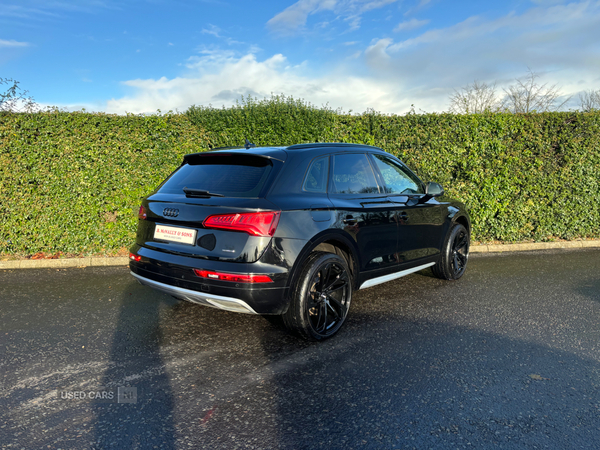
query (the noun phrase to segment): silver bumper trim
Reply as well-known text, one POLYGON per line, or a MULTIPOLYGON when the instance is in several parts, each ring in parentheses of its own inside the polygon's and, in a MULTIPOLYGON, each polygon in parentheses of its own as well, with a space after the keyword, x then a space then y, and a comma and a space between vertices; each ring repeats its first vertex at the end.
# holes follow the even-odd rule
POLYGON ((239 299, 211 294, 182 288, 155 281, 141 276, 131 271, 131 275, 133 276, 142 284, 176 297, 187 301, 228 311, 252 314, 258 314, 246 303, 239 299))

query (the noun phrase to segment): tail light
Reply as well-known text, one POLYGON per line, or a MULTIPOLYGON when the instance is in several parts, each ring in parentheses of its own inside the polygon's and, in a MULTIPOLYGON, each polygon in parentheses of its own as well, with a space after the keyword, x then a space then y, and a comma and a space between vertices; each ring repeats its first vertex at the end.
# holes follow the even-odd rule
POLYGON ((194 269, 194 273, 198 276, 202 278, 225 281, 228 281, 240 283, 270 283, 274 281, 268 276, 266 275, 239 274, 227 273, 203 270, 199 269, 194 269))
POLYGON ((139 219, 145 220, 147 217, 147 213, 145 208, 142 204, 139 209, 138 216, 139 219))
POLYGON ((139 262, 141 260, 141 256, 140 255, 136 255, 132 253, 130 253, 129 256, 129 258, 133 261, 139 262))
POLYGON ((268 212, 240 213, 236 214, 229 214, 213 215, 206 218, 203 223, 204 228, 221 229, 235 231, 242 231, 254 236, 273 236, 276 230, 279 220, 281 211, 270 211, 268 212))

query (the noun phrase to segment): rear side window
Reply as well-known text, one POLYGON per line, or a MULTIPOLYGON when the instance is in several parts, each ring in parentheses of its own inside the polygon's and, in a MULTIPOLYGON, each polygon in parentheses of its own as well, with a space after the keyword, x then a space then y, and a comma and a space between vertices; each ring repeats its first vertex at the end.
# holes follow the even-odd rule
POLYGON ((340 194, 364 194, 379 193, 379 189, 371 166, 367 158, 367 154, 335 154, 333 157, 333 173, 330 192, 340 194))
POLYGON ((323 193, 327 192, 327 185, 329 166, 329 157, 325 155, 324 157, 320 157, 313 160, 307 172, 305 180, 303 184, 303 190, 308 192, 323 193))
POLYGON ((183 187, 191 189, 204 190, 214 194, 219 194, 229 197, 258 197, 273 167, 271 162, 268 158, 251 157, 236 155, 208 155, 191 159, 177 170, 159 189, 158 193, 183 194, 183 187))

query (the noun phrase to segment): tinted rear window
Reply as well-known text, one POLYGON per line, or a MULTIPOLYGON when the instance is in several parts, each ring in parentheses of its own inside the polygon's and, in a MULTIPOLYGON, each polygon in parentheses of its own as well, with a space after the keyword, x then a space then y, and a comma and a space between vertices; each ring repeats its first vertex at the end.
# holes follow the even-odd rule
POLYGON ((379 189, 375 179, 373 171, 367 158, 366 154, 335 154, 333 161, 333 174, 330 192, 341 194, 366 194, 379 193, 379 189))
POLYGON ((159 189, 158 193, 183 194, 183 188, 204 190, 217 194, 221 194, 227 197, 258 197, 272 169, 272 164, 269 159, 257 157, 249 157, 234 155, 220 155, 210 156, 206 155, 189 161, 178 169, 159 189))

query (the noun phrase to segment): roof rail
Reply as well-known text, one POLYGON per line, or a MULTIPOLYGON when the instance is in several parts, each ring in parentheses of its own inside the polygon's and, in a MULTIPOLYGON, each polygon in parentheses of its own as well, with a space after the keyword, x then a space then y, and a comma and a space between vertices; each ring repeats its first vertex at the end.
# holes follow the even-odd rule
POLYGON ((290 150, 298 150, 318 148, 329 148, 333 147, 338 148, 358 148, 373 149, 382 150, 378 147, 363 144, 343 143, 312 143, 298 144, 290 146, 285 149, 290 150))
POLYGON ((242 146, 227 146, 212 148, 209 149, 209 151, 226 150, 241 149, 245 149, 247 150, 251 148, 256 148, 256 145, 252 143, 246 138, 245 140, 245 144, 242 146))
POLYGON ((244 149, 247 147, 243 146, 224 146, 222 147, 211 148, 207 151, 227 150, 238 149, 244 149))

